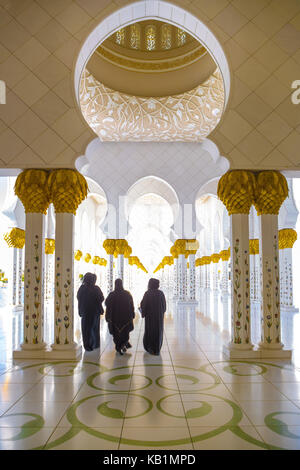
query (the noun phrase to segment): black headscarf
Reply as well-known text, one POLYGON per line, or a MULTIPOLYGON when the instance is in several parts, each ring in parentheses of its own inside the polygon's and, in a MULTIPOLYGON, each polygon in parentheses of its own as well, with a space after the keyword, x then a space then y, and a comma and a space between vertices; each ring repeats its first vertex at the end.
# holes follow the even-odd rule
POLYGON ((154 278, 151 278, 149 281, 148 285, 148 289, 157 289, 159 288, 159 284, 160 284, 159 280, 154 278))
POLYGON ((123 285, 123 283, 122 279, 116 279, 115 282, 115 291, 119 291, 124 290, 123 285))
POLYGON ((93 315, 102 314, 103 310, 102 303, 104 299, 103 294, 100 288, 95 285, 97 277, 95 274, 89 272, 84 275, 82 284, 79 289, 77 294, 79 314, 80 316, 89 315, 93 315))
POLYGON ((111 292, 108 296, 105 301, 106 307, 106 319, 110 324, 110 331, 113 335, 114 327, 119 331, 126 326, 132 330, 133 326, 132 321, 135 315, 134 312, 134 306, 132 297, 130 293, 123 288, 123 284, 122 279, 115 279, 115 290, 111 292))
POLYGON ((83 284, 87 286, 94 286, 96 282, 97 278, 96 274, 94 274, 89 272, 85 274, 83 278, 83 284))

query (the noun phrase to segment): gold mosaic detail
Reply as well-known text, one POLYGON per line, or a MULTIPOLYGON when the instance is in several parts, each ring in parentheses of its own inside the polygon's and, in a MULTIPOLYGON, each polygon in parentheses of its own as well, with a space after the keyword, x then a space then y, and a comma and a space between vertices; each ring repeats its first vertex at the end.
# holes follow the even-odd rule
POLYGON ((106 87, 97 81, 86 69, 81 79, 80 96, 81 109, 84 117, 89 125, 102 141, 180 141, 201 142, 209 135, 219 122, 222 114, 224 103, 224 91, 222 78, 218 68, 202 85, 188 92, 174 96, 144 98, 123 94, 106 87))

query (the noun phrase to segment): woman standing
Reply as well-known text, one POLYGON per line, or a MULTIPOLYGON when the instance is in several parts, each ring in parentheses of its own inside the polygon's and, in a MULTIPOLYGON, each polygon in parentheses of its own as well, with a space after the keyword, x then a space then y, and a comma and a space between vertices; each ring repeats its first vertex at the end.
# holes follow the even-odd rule
POLYGON ((84 350, 88 351, 92 351, 92 350, 100 347, 100 315, 104 313, 102 303, 104 299, 103 293, 99 287, 95 285, 97 277, 94 273, 86 273, 83 278, 83 282, 79 289, 77 294, 79 315, 81 318, 81 326, 84 350))
POLYGON ((115 290, 110 293, 106 299, 105 303, 106 307, 106 320, 108 323, 109 332, 112 334, 116 350, 122 355, 131 345, 129 342, 129 333, 134 329, 133 320, 135 316, 133 299, 130 293, 123 288, 123 283, 121 279, 116 279, 115 284, 115 290))
POLYGON ((163 340, 164 318, 164 314, 166 310, 166 302, 164 294, 159 288, 159 280, 151 278, 148 284, 148 289, 144 295, 141 304, 141 313, 143 318, 145 318, 145 328, 143 342, 145 350, 149 353, 155 355, 159 355, 163 340))

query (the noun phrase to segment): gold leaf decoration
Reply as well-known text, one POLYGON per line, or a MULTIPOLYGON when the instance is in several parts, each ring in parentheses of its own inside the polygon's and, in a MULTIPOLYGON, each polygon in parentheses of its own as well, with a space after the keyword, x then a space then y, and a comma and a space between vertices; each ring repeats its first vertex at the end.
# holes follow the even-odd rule
POLYGON ((89 125, 102 141, 186 141, 201 142, 208 136, 217 125, 222 115, 224 103, 224 90, 222 77, 218 68, 203 84, 188 92, 176 95, 163 97, 140 97, 123 94, 106 87, 98 81, 86 70, 82 75, 80 89, 80 104, 83 115, 89 125))

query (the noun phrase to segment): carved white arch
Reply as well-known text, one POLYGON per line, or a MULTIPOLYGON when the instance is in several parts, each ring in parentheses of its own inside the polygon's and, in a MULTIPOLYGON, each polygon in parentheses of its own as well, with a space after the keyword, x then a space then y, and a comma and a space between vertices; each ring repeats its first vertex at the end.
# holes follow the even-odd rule
POLYGON ((168 202, 173 212, 174 222, 178 216, 179 208, 179 201, 177 195, 175 191, 170 184, 161 178, 154 176, 150 175, 142 178, 137 181, 131 186, 127 192, 126 197, 126 203, 125 210, 128 217, 134 204, 137 199, 147 194, 155 194, 161 197, 168 202))
POLYGON ((74 75, 75 95, 79 106, 79 89, 81 76, 89 59, 97 47, 112 34, 120 29, 138 21, 142 21, 148 19, 154 19, 166 22, 181 28, 203 44, 215 61, 219 68, 223 79, 225 95, 225 107, 228 100, 230 89, 230 72, 228 63, 224 52, 219 42, 207 26, 201 20, 182 8, 165 1, 157 0, 142 0, 128 5, 114 12, 101 21, 93 31, 88 36, 83 43, 74 67, 74 75))

